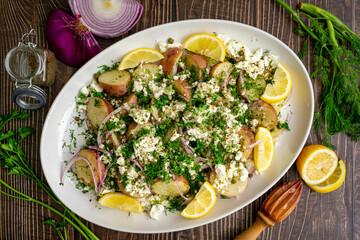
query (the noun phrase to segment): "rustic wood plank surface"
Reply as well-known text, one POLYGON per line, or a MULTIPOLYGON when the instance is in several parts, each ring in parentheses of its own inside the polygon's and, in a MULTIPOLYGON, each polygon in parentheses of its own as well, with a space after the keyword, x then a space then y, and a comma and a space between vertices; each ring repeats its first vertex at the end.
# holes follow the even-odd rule
MULTIPOLYGON (((331 142, 338 146, 337 153, 340 158, 345 160, 347 171, 346 181, 339 189, 334 192, 326 194, 318 194, 305 186, 299 205, 289 217, 272 228, 268 228, 260 235, 260 239, 360 239, 360 169, 358 162, 360 155, 360 148, 359 143, 351 142, 343 133, 331 138, 331 142)), ((230 20, 247 24, 261 29, 277 37, 297 53, 303 40, 292 32, 294 25, 289 14, 273 0, 152 0, 140 0, 144 7, 144 12, 138 24, 128 33, 121 37, 108 40, 98 38, 101 47, 105 48, 125 37, 141 30, 157 25, 184 19, 209 18, 230 20)), ((4 68, 4 61, 6 53, 15 46, 23 33, 27 32, 32 28, 36 28, 40 34, 39 46, 47 46, 45 35, 45 21, 51 9, 58 8, 66 12, 71 13, 66 0, 0 0, 0 72, 1 76, 0 89, 0 114, 10 113, 15 106, 11 101, 11 96, 14 86, 4 68)), ((231 215, 210 224, 185 231, 160 234, 134 234, 112 231, 84 221, 100 239, 207 239, 211 240, 224 239, 232 239, 251 225, 255 220, 256 214, 265 198, 275 186, 271 190, 248 206, 231 215)), ((0 195, 0 238, 12 240, 21 239, 58 239, 56 231, 40 222, 55 216, 43 207, 30 203, 0 195)), ((47 89, 49 103, 43 110, 30 112, 30 119, 26 121, 12 121, 9 126, 13 129, 26 125, 36 128, 36 134, 29 137, 24 144, 26 154, 37 174, 43 178, 40 162, 39 151, 39 145, 42 126, 48 110, 51 104, 63 86, 77 69, 72 68, 58 62, 56 74, 56 82, 51 88, 47 89)), ((339 1, 335 0, 311 0, 307 2, 315 4, 332 12, 359 34, 360 10, 360 1, 352 0, 339 1)), ((54 204, 38 187, 28 180, 21 177, 7 175, 7 170, 0 169, 0 178, 14 186, 19 190, 49 204, 54 204)), ((294 165, 276 185, 299 178, 294 165)), ((314 144, 321 143, 312 130, 306 144, 314 144)), ((68 233, 70 239, 83 239, 77 232, 70 229, 68 233)), ((303 61, 309 72, 312 70, 310 57, 306 57, 303 61)), ((320 90, 319 81, 313 81, 316 99, 320 90)), ((294 9, 298 1, 287 0, 294 9)))

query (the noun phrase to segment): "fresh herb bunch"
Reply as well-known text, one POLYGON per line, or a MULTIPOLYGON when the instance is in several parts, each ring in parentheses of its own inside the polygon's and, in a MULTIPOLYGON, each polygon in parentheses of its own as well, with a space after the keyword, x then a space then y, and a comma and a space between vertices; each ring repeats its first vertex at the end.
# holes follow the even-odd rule
POLYGON ((28 119, 29 115, 25 112, 19 112, 15 109, 11 114, 7 114, 0 116, 0 162, 2 167, 9 169, 8 174, 17 175, 21 175, 26 177, 33 181, 47 193, 59 206, 63 208, 64 213, 45 203, 31 197, 15 189, 0 178, 0 185, 4 186, 17 195, 14 195, 0 190, 0 193, 15 198, 33 202, 42 205, 62 218, 63 222, 56 224, 53 219, 43 221, 43 223, 54 227, 60 238, 61 239, 67 239, 67 236, 65 227, 68 222, 71 225, 81 233, 86 240, 98 240, 99 238, 84 225, 73 212, 66 207, 56 196, 47 184, 37 177, 26 158, 21 146, 22 141, 30 134, 34 133, 34 129, 29 127, 23 127, 18 129, 17 132, 9 131, 5 131, 4 127, 10 120, 19 119, 28 119))
POLYGON ((312 51, 314 62, 315 71, 309 75, 313 78, 317 77, 321 80, 322 86, 319 109, 314 118, 314 128, 319 135, 323 120, 324 134, 322 138, 324 144, 332 148, 336 148, 330 142, 330 136, 343 132, 354 141, 360 141, 360 92, 359 88, 360 72, 360 37, 350 30, 345 24, 332 14, 323 9, 307 3, 301 3, 297 6, 302 12, 296 12, 281 0, 276 1, 292 14, 293 18, 299 25, 296 31, 299 35, 306 38, 306 39, 299 53, 300 58, 306 55, 308 50, 308 39, 312 40, 314 44, 312 51), (307 17, 310 21, 310 26, 308 26, 300 19, 299 14, 307 17))

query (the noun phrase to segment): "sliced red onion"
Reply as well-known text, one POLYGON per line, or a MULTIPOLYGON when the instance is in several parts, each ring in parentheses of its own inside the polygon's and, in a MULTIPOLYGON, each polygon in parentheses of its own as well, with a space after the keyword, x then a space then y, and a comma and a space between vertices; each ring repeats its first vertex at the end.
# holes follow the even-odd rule
POLYGON ((104 173, 103 180, 104 181, 111 166, 111 164, 109 164, 106 168, 104 173))
POLYGON ((124 103, 123 106, 126 110, 130 112, 131 108, 131 107, 128 103, 124 103))
POLYGON ((120 107, 116 109, 107 116, 103 121, 99 127, 99 129, 97 135, 97 144, 100 145, 102 144, 101 138, 102 130, 105 124, 110 118, 112 116, 118 113, 123 110, 125 109, 123 108, 125 107, 121 106, 120 107))
POLYGON ((200 160, 198 161, 206 162, 211 161, 209 159, 201 157, 196 157, 196 159, 200 160))
POLYGON ((83 157, 79 157, 75 155, 67 164, 64 169, 62 174, 61 175, 60 182, 63 183, 63 178, 66 173, 74 163, 78 160, 83 160, 87 162, 90 167, 94 181, 95 191, 97 194, 98 190, 98 185, 94 169, 89 160, 83 157))
POLYGON ((105 137, 105 141, 107 141, 109 139, 113 132, 113 130, 112 130, 106 134, 105 137))
POLYGON ((112 153, 102 148, 95 146, 88 146, 89 149, 91 149, 99 151, 103 153, 111 156, 112 154, 112 153))
POLYGON ((250 103, 250 100, 247 93, 244 83, 242 76, 242 72, 240 69, 239 79, 243 90, 247 101, 250 103))
POLYGON ((209 168, 210 168, 212 172, 215 172, 214 167, 213 169, 212 164, 205 164, 201 167, 201 171, 202 170, 209 168))
POLYGON ((97 163, 98 167, 99 179, 100 185, 104 188, 102 189, 106 189, 106 187, 105 187, 103 182, 104 178, 105 177, 101 176, 100 165, 100 159, 98 151, 97 154, 97 163))
POLYGON ((69 170, 74 163, 75 163, 76 159, 76 154, 72 159, 71 158, 65 166, 61 174, 60 179, 60 183, 63 183, 63 179, 65 175, 69 170))
POLYGON ((128 158, 135 164, 137 164, 135 165, 139 167, 141 171, 144 171, 143 167, 135 160, 131 158, 128 158))
POLYGON ((212 165, 213 164, 208 164, 208 165, 213 173, 214 171, 215 173, 215 170, 212 165))
POLYGON ((229 83, 229 80, 228 82, 230 75, 230 74, 232 70, 232 68, 231 68, 227 71, 226 75, 227 75, 223 80, 223 82, 220 88, 223 89, 225 89, 229 83))
POLYGON ((151 188, 151 184, 149 183, 148 182, 148 187, 152 195, 153 194, 154 194, 151 188))
POLYGON ((143 11, 143 6, 135 0, 124 0, 120 1, 112 0, 69 0, 69 4, 72 11, 74 15, 81 15, 81 21, 90 29, 92 33, 98 36, 105 38, 110 38, 117 37, 129 31, 137 23, 141 16, 143 11))
POLYGON ((183 194, 177 181, 176 178, 175 174, 169 169, 169 170, 172 174, 173 180, 174 180, 177 187, 180 193, 180 194, 184 200, 189 201, 191 200, 183 195, 185 194, 183 194))
POLYGON ((261 140, 257 140, 257 141, 250 145, 246 147, 246 149, 250 149, 255 147, 257 145, 261 143, 261 140))
POLYGON ((258 105, 260 103, 264 101, 260 99, 261 100, 258 100, 251 105, 255 106, 253 105, 258 105))
POLYGON ((73 17, 58 9, 53 9, 49 14, 46 25, 46 34, 49 46, 59 60, 72 67, 80 67, 90 59, 101 52, 101 48, 87 27, 82 24, 79 19, 74 19, 73 17))
POLYGON ((181 141, 182 145, 183 143, 184 149, 185 150, 187 154, 191 154, 195 152, 195 151, 191 146, 187 144, 185 139, 182 135, 181 141))

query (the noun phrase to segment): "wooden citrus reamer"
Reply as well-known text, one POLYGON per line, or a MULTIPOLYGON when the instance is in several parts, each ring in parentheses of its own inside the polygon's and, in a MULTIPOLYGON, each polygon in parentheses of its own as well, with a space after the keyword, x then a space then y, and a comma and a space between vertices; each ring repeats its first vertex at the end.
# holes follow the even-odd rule
POLYGON ((258 211, 258 216, 256 220, 253 225, 241 234, 236 237, 235 240, 255 240, 265 228, 274 226, 274 224, 281 221, 287 217, 291 213, 298 203, 302 192, 303 184, 302 180, 298 180, 296 181, 290 182, 280 186, 273 191, 265 200, 262 205, 262 210, 258 211))

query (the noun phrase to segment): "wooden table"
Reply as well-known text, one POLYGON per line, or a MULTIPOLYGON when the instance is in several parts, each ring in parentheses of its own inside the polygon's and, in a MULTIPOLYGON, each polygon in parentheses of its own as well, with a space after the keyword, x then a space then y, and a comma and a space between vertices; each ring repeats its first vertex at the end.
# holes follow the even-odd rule
MULTIPOLYGON (((282 222, 266 230, 260 235, 259 239, 360 239, 360 169, 355 161, 360 158, 360 145, 350 141, 343 133, 331 138, 331 142, 338 147, 337 153, 340 158, 345 160, 347 171, 346 181, 338 190, 327 194, 318 194, 305 186, 299 205, 291 215, 282 222)), ((303 40, 292 32, 294 25, 289 14, 273 0, 205 0, 201 1, 191 0, 140 0, 144 7, 143 15, 137 25, 128 33, 121 37, 108 40, 98 38, 101 47, 105 48, 125 37, 141 30, 160 24, 186 19, 209 18, 230 20, 247 24, 261 29, 277 37, 297 53, 303 40)), ((51 9, 58 8, 66 12, 71 13, 66 0, 0 0, 0 20, 1 24, 0 33, 0 67, 1 71, 0 104, 0 114, 9 113, 15 107, 11 100, 11 94, 14 90, 14 86, 4 68, 4 59, 7 52, 16 45, 21 36, 32 28, 36 28, 40 34, 39 46, 47 46, 45 35, 45 22, 51 9)), ((131 234, 109 230, 85 221, 86 225, 101 239, 228 239, 232 239, 251 225, 255 220, 257 212, 270 191, 251 204, 231 215, 210 224, 189 230, 179 232, 159 234, 131 234)), ((0 238, 12 240, 19 239, 58 239, 56 231, 40 222, 55 216, 43 207, 30 203, 0 195, 0 238)), ((37 131, 24 142, 24 149, 31 164, 39 176, 43 177, 40 164, 39 145, 42 126, 48 110, 51 104, 63 86, 77 69, 72 68, 58 62, 56 74, 56 83, 47 90, 49 102, 43 110, 30 112, 30 119, 26 121, 13 121, 10 125, 13 129, 25 125, 34 127, 37 131)), ((360 2, 355 0, 338 1, 332 0, 317 1, 313 0, 309 2, 331 11, 360 35, 360 27, 356 23, 360 21, 360 2)), ((0 174, 1 178, 19 190, 49 204, 54 204, 38 187, 28 180, 21 177, 8 175, 6 170, 1 169, 0 174)), ((294 165, 276 185, 300 178, 294 165)), ((306 144, 316 144, 321 143, 312 130, 306 144)), ((78 233, 70 229, 69 234, 69 239, 82 239, 78 233)), ((307 57, 302 61, 311 72, 311 58, 307 57)), ((314 86, 317 98, 320 88, 319 81, 315 81, 314 86)), ((295 9, 297 1, 285 1, 295 9)))

